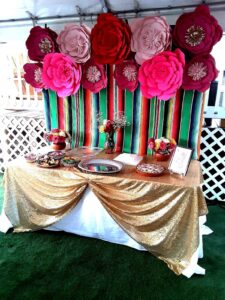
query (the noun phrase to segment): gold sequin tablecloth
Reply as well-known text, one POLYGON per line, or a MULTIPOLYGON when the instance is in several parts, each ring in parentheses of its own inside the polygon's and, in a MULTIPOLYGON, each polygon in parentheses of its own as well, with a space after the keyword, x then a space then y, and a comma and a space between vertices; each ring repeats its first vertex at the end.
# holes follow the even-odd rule
POLYGON ((186 177, 168 174, 158 177, 145 177, 135 172, 135 167, 127 166, 119 173, 111 175, 99 175, 84 173, 74 168, 61 167, 52 169, 44 169, 28 163, 22 159, 17 159, 9 164, 4 176, 5 195, 3 208, 6 215, 13 225, 15 232, 32 231, 47 227, 61 219, 73 209, 81 198, 88 185, 114 220, 135 240, 142 245, 151 253, 165 262, 176 274, 180 274, 189 264, 192 256, 199 244, 199 216, 207 214, 207 208, 201 187, 201 170, 199 161, 192 161, 186 177))

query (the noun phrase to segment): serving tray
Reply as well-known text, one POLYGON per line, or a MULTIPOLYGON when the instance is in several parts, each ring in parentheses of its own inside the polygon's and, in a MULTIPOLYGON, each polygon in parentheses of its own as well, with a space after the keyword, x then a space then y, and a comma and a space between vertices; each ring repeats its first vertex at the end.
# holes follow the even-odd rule
POLYGON ((123 163, 117 161, 106 159, 88 159, 90 160, 85 160, 80 162, 78 165, 78 166, 82 171, 100 174, 110 174, 120 172, 124 166, 123 163))

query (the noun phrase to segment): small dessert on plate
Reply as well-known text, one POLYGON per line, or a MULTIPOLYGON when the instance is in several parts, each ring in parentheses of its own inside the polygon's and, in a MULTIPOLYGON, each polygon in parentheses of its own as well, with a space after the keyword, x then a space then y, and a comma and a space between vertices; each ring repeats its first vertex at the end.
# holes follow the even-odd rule
POLYGON ((36 164, 40 167, 47 168, 51 168, 59 166, 60 162, 60 159, 56 159, 52 157, 51 157, 47 154, 39 156, 38 156, 36 160, 36 164))
POLYGON ((137 165, 136 170, 136 171, 142 175, 146 176, 150 176, 154 177, 156 176, 160 176, 164 173, 165 169, 164 167, 158 164, 155 164, 144 163, 137 165))

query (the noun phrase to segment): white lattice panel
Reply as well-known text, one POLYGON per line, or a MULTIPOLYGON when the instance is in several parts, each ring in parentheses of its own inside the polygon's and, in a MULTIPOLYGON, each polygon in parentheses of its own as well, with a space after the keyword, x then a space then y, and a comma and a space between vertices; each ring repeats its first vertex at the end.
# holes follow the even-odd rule
POLYGON ((206 199, 213 200, 225 201, 225 129, 221 128, 203 128, 201 142, 201 159, 200 157, 201 162, 204 180, 203 189, 206 199))
POLYGON ((38 113, 26 112, 18 113, 8 113, 0 115, 0 131, 1 135, 0 148, 0 170, 2 173, 7 162, 12 160, 28 152, 42 147, 47 145, 47 144, 43 137, 45 130, 45 126, 44 117, 38 113))

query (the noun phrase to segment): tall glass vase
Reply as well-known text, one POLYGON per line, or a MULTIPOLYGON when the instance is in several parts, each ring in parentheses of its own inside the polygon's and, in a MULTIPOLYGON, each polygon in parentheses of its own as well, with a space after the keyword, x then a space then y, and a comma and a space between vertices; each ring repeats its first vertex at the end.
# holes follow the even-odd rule
POLYGON ((105 153, 110 154, 112 154, 114 151, 115 146, 114 137, 114 131, 110 131, 112 132, 106 133, 106 140, 104 145, 105 153))

